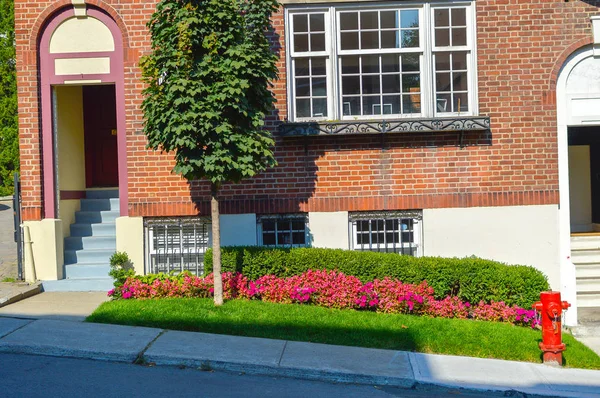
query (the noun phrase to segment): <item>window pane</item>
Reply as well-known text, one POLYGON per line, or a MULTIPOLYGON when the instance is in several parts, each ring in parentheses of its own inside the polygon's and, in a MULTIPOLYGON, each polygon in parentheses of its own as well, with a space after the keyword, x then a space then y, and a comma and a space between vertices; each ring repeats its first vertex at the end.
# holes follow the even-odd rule
POLYGON ((305 221, 301 219, 292 219, 291 223, 293 231, 294 230, 299 230, 304 231, 305 227, 305 221))
POLYGON ((420 75, 418 74, 405 74, 403 75, 402 76, 402 91, 406 93, 407 92, 419 92, 420 90, 420 75))
POLYGON ((436 110, 439 112, 451 112, 451 95, 449 94, 440 94, 438 93, 436 97, 436 110))
POLYGON ((284 232, 278 232, 277 235, 277 244, 280 245, 291 245, 291 241, 290 232, 288 231, 284 232))
POLYGON ((310 45, 311 51, 325 51, 325 34, 311 34, 310 37, 310 45))
POLYGON ((400 76, 398 75, 383 75, 382 78, 382 85, 383 93, 400 93, 400 76))
POLYGON ((402 70, 403 72, 407 72, 420 71, 420 58, 418 54, 409 54, 405 55, 402 55, 402 70))
POLYGON ((293 19, 294 27, 294 32, 308 32, 308 17, 306 14, 302 14, 298 15, 299 14, 295 15, 294 16, 294 21, 293 19))
POLYGON ((399 46, 399 32, 397 31, 382 31, 381 34, 381 47, 384 48, 398 48, 399 46))
POLYGON ((263 244, 266 245, 275 245, 276 243, 275 237, 275 233, 263 233, 263 244))
POLYGON ((436 90, 439 91, 451 91, 450 80, 450 73, 436 73, 436 90))
POLYGON ((454 104, 453 102, 454 108, 454 112, 468 112, 469 108, 468 99, 468 94, 466 93, 461 93, 459 94, 454 94, 454 104))
POLYGON ((294 51, 297 52, 305 52, 309 51, 308 42, 308 36, 307 34, 303 34, 301 35, 297 34, 295 35, 294 36, 294 51))
POLYGON ((312 81, 312 95, 315 96, 327 96, 327 88, 326 79, 327 78, 324 77, 320 78, 313 78, 312 81))
POLYGON ((361 114, 360 109, 361 104, 360 97, 343 97, 343 114, 346 116, 356 115, 360 115, 361 114))
POLYGON ((467 91, 467 73, 465 72, 461 72, 457 73, 453 73, 453 90, 456 91, 467 91))
POLYGON ((410 48, 419 47, 419 31, 417 30, 404 30, 400 32, 402 33, 402 47, 405 48, 410 48))
POLYGON ((435 9, 434 14, 434 26, 437 27, 445 27, 449 26, 449 10, 447 9, 435 9))
POLYGON ((401 12, 401 27, 404 28, 414 28, 419 26, 419 14, 418 10, 405 10, 401 12))
POLYGON ((296 116, 300 118, 307 117, 311 117, 310 108, 310 99, 297 99, 296 102, 296 116))
POLYGON ((366 32, 361 32, 361 49, 375 49, 379 48, 379 33, 376 31, 368 31, 366 32))
POLYGON ((354 30, 358 29, 358 13, 356 12, 342 12, 344 13, 340 13, 340 28, 342 31, 345 30, 354 30))
POLYGON ((369 231, 369 222, 366 220, 360 220, 362 221, 357 221, 357 230, 360 231, 369 231))
POLYGON ((436 29, 435 32, 435 46, 448 46, 450 45, 449 36, 449 29, 436 29))
POLYGON ((341 35, 341 49, 344 50, 352 50, 357 49, 359 48, 358 43, 358 32, 342 32, 341 35))
MULTIPOLYGON (((381 59, 382 63, 382 71, 385 72, 400 72, 399 56, 395 54, 393 55, 382 55, 381 59)), ((404 60, 404 55, 403 58, 404 60)))
POLYGON ((466 32, 466 28, 456 28, 452 29, 452 45, 455 46, 463 46, 467 44, 466 32))
POLYGON ((304 97, 305 96, 310 96, 310 79, 308 78, 297 78, 296 81, 296 96, 304 97))
POLYGON ((323 14, 311 14, 310 17, 310 28, 311 32, 316 32, 316 31, 320 32, 325 31, 325 15, 323 14))
POLYGON ((451 12, 452 20, 452 25, 455 26, 466 26, 466 9, 464 8, 453 8, 451 12))
POLYGON ((368 97, 363 97, 363 114, 366 115, 380 115, 382 112, 381 108, 380 97, 378 96, 370 96, 368 97))
POLYGON ((316 117, 324 117, 328 116, 327 111, 327 99, 323 98, 316 98, 318 99, 313 99, 313 116, 316 117))
POLYGON ((363 76, 362 79, 362 93, 365 94, 377 94, 381 92, 380 89, 380 79, 379 75, 374 75, 376 76, 363 76))
POLYGON ((342 94, 346 95, 355 94, 360 94, 360 77, 358 76, 343 76, 342 79, 342 94))
POLYGON ((375 55, 372 55, 368 56, 363 56, 361 57, 362 63, 362 73, 379 73, 379 56, 375 55))
POLYGON ((305 244, 306 236, 304 232, 294 232, 292 235, 292 243, 296 245, 303 245, 305 244))
POLYGON ((375 10, 375 12, 361 12, 360 15, 360 28, 363 29, 378 29, 378 14, 375 10))
POLYGON ((359 57, 357 56, 345 56, 343 57, 342 58, 342 74, 360 73, 359 72, 359 57))
POLYGON ((452 53, 452 69, 455 70, 466 70, 467 68, 467 53, 465 52, 456 52, 452 53))
POLYGON ((325 76, 326 74, 326 59, 324 58, 312 58, 311 61, 311 65, 312 75, 315 76, 325 76))
POLYGON ((450 70, 450 53, 436 53, 435 55, 435 59, 436 71, 446 71, 450 70))
POLYGON ((300 58, 295 60, 295 75, 298 76, 308 76, 309 74, 309 59, 307 58, 300 58))
POLYGON ((421 105, 420 94, 412 94, 410 95, 403 95, 403 113, 407 114, 416 113, 421 113, 421 105))
POLYGON ((394 96, 383 96, 383 114, 399 114, 401 113, 400 104, 400 98, 399 94, 394 96))
POLYGON ((380 14, 381 27, 382 29, 393 28, 398 28, 398 12, 396 11, 382 11, 380 14))
POLYGON ((262 226, 263 231, 274 231, 275 227, 275 223, 272 221, 265 221, 267 220, 263 221, 262 226))

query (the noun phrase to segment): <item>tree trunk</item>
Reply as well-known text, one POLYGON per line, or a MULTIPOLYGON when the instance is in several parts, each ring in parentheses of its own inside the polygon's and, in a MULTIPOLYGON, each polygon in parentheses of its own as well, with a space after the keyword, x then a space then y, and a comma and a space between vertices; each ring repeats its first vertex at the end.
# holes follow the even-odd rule
POLYGON ((221 270, 221 259, 220 236, 219 202, 218 195, 219 185, 213 183, 211 186, 211 211, 212 233, 212 246, 214 285, 214 304, 220 307, 223 303, 223 288, 221 270))

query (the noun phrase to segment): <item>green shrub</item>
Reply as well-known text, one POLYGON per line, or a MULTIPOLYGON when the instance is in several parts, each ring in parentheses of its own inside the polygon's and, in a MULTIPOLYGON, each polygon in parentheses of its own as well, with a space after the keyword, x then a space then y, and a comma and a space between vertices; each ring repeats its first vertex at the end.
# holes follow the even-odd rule
POLYGON ((114 284, 115 288, 120 288, 124 283, 127 278, 136 275, 132 265, 127 253, 123 252, 116 252, 109 258, 110 265, 110 269, 109 274, 114 280, 114 284))
MULTIPOLYGON (((465 301, 476 303, 480 301, 503 301, 509 305, 516 304, 526 309, 539 299, 539 292, 550 289, 546 277, 539 271, 530 266, 508 265, 499 262, 472 257, 462 258, 420 257, 404 256, 392 253, 359 252, 346 250, 311 248, 271 249, 259 247, 223 247, 222 252, 222 262, 223 272, 240 272, 253 281, 266 274, 287 277, 300 274, 310 269, 338 270, 348 275, 353 275, 365 282, 389 276, 407 283, 418 283, 425 281, 434 288, 436 297, 440 299, 450 295, 455 295, 465 301)), ((205 256, 205 272, 209 274, 212 270, 212 253, 210 249, 205 256)))

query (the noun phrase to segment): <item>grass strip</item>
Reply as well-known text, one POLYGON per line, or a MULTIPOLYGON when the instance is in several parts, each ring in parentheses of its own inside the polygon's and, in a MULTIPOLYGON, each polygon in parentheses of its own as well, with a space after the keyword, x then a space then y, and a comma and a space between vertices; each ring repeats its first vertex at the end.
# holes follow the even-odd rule
MULTIPOLYGON (((185 298, 147 300, 121 300, 106 302, 87 318, 88 322, 154 327, 166 329, 212 333, 375 348, 522 361, 541 363, 541 353, 537 345, 541 340, 541 331, 508 324, 482 321, 436 318, 417 316, 330 309, 307 305, 290 305, 244 300, 229 300, 221 307, 215 307, 211 299, 185 298)), ((600 369, 600 357, 587 347, 569 335, 563 335, 568 350, 564 353, 565 366, 575 368, 600 369)))

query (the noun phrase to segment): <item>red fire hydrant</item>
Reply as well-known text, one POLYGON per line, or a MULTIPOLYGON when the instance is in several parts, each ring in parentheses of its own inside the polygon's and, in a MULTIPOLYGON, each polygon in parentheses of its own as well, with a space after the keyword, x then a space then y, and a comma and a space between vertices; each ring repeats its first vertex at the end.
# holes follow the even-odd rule
POLYGON ((538 345, 543 352, 543 360, 545 364, 555 364, 562 365, 562 353, 565 349, 565 344, 562 343, 561 330, 562 325, 561 318, 563 310, 566 310, 572 305, 565 301, 561 301, 561 296, 560 292, 549 291, 540 293, 540 301, 532 305, 536 311, 541 313, 542 325, 542 342, 538 345))

